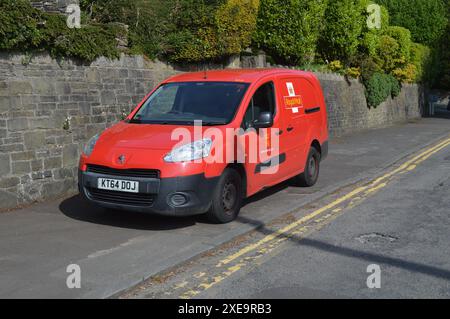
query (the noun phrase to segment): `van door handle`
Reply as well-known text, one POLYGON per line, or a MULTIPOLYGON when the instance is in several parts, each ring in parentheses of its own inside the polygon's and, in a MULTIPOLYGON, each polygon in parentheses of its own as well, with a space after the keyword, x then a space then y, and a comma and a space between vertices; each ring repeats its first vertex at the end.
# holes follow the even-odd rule
POLYGON ((289 132, 293 131, 294 129, 294 127, 288 127, 287 130, 289 132))

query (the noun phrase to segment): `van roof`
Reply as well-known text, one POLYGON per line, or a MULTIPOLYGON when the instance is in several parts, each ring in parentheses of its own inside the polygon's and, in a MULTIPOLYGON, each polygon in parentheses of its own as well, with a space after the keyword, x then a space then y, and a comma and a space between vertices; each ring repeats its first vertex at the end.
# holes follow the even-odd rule
POLYGON ((198 72, 184 73, 174 76, 165 81, 165 83, 178 82, 209 81, 207 82, 238 82, 251 83, 257 81, 263 77, 267 76, 282 75, 292 76, 293 75, 297 76, 301 75, 310 77, 312 73, 303 71, 286 69, 280 69, 272 68, 270 69, 237 69, 215 70, 211 70, 198 72))

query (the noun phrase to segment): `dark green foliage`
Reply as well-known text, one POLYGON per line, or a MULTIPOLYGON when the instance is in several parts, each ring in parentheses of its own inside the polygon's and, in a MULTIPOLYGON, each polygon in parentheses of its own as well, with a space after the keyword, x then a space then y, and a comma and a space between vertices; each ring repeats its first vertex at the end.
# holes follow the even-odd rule
POLYGON ((34 48, 38 46, 42 40, 42 35, 38 23, 43 20, 41 12, 32 8, 28 0, 2 0, 0 3, 0 49, 19 49, 26 50, 34 48))
POLYGON ((389 11, 391 19, 391 25, 396 25, 404 27, 410 30, 412 35, 413 41, 431 46, 436 44, 444 33, 447 22, 445 7, 445 0, 378 0, 377 2, 386 6, 389 11))
POLYGON ((327 0, 312 0, 308 1, 298 0, 284 1, 286 0, 261 0, 257 23, 257 30, 255 34, 254 39, 256 46, 264 50, 272 56, 277 63, 282 63, 292 65, 300 65, 312 62, 315 58, 318 39, 323 28, 324 15, 326 8, 327 0))
POLYGON ((16 50, 25 51, 36 50, 41 51, 45 50, 51 53, 55 57, 69 57, 78 58, 88 62, 92 61, 96 58, 102 56, 113 58, 119 57, 116 36, 124 30, 116 25, 86 25, 79 29, 68 29, 65 17, 61 15, 44 13, 31 7, 29 1, 25 0, 2 0, 0 3, 0 36, 0 49, 5 50, 16 50))
POLYGON ((366 87, 366 95, 368 106, 375 108, 381 104, 385 101, 390 97, 396 97, 400 92, 401 88, 399 82, 391 75, 380 73, 374 73, 372 77, 365 83, 366 87))
POLYGON ((339 1, 333 1, 329 2, 325 15, 325 28, 321 34, 320 41, 320 51, 322 55, 330 61, 336 60, 347 61, 356 54, 360 40, 359 40, 366 20, 360 0, 341 0, 339 1))
POLYGON ((69 57, 78 58, 85 61, 90 62, 101 56, 112 58, 118 58, 119 54, 117 46, 116 36, 124 31, 121 28, 112 24, 108 25, 88 25, 84 26, 80 29, 71 29, 67 28, 65 18, 60 15, 47 15, 46 27, 43 31, 45 42, 43 45, 54 57, 61 57, 65 56, 69 57))

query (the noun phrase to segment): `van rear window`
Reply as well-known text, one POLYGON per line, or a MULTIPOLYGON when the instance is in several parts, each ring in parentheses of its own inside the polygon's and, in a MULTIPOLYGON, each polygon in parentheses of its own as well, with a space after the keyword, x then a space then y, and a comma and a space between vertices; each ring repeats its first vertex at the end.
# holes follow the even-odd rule
POLYGON ((160 86, 147 100, 142 106, 131 121, 132 123, 157 124, 170 124, 193 125, 195 121, 203 121, 203 125, 225 125, 232 121, 249 85, 246 83, 222 82, 184 82, 180 83, 171 83, 160 86))

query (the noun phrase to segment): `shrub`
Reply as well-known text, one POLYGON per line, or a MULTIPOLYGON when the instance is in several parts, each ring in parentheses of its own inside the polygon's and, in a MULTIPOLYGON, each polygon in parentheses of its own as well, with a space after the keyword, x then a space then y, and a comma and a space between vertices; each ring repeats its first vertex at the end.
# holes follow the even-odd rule
POLYGON ((329 3, 325 13, 325 27, 320 38, 320 52, 327 60, 336 59, 346 61, 357 52, 360 35, 361 35, 364 23, 364 16, 360 0, 342 0, 338 1, 332 1, 329 3))
POLYGON ((183 0, 179 2, 180 7, 174 9, 177 11, 174 13, 175 23, 175 30, 168 35, 168 41, 169 49, 166 54, 169 60, 179 62, 197 62, 207 60, 220 60, 231 55, 238 54, 246 48, 251 42, 251 38, 256 27, 256 18, 259 4, 259 0, 247 0, 243 1, 231 0, 212 1, 198 0, 183 0))
POLYGON ((337 72, 337 73, 342 71, 344 67, 341 61, 337 60, 330 62, 328 66, 329 70, 333 72, 337 72))
POLYGON ((375 108, 387 100, 390 96, 393 97, 397 96, 400 92, 400 86, 398 81, 391 75, 380 73, 375 73, 369 80, 366 84, 366 95, 368 106, 375 108))
POLYGON ((358 67, 350 67, 345 70, 345 75, 352 78, 358 79, 361 75, 361 69, 358 67))
POLYGON ((381 67, 385 71, 390 72, 398 66, 398 64, 402 62, 401 58, 400 47, 397 41, 393 38, 387 35, 380 36, 380 42, 375 55, 374 59, 381 67))
POLYGON ((391 97, 394 98, 398 96, 401 92, 401 82, 399 81, 394 77, 390 75, 388 75, 388 77, 391 87, 391 97))
POLYGON ((403 67, 401 67, 397 68, 392 71, 392 75, 399 81, 405 83, 414 83, 416 80, 418 76, 416 66, 413 64, 408 64, 403 67))
POLYGON ((46 50, 54 57, 69 57, 78 58, 83 60, 89 62, 100 56, 115 58, 119 56, 117 48, 117 43, 116 36, 124 30, 120 27, 112 24, 104 25, 85 25, 80 29, 69 29, 66 24, 66 19, 64 15, 44 13, 33 8, 27 0, 2 0, 0 3, 0 19, 2 22, 0 25, 0 49, 7 50, 19 50, 23 51, 34 50, 46 50))
POLYGON ((380 66, 376 63, 372 57, 364 57, 359 63, 361 70, 361 76, 363 83, 367 83, 372 77, 375 73, 381 73, 383 72, 380 66))
POLYGON ((80 3, 81 8, 89 14, 92 19, 98 22, 103 23, 120 22, 131 26, 136 24, 137 18, 137 7, 136 0, 116 0, 112 1, 108 0, 81 0, 80 3))
POLYGON ((42 32, 45 39, 42 45, 54 57, 67 57, 78 58, 90 62, 101 56, 109 58, 118 58, 119 54, 116 37, 125 30, 115 24, 101 25, 88 25, 84 26, 80 29, 67 29, 65 17, 60 15, 46 15, 46 27, 42 32))
POLYGON ((411 45, 412 45, 411 37, 411 33, 409 30, 402 27, 393 26, 389 26, 386 31, 385 34, 395 39, 399 46, 398 53, 399 57, 407 62, 410 60, 411 45))
POLYGON ((411 63, 415 66, 416 70, 416 76, 415 81, 420 82, 424 80, 427 75, 427 69, 430 62, 431 52, 430 48, 426 46, 416 43, 411 44, 411 63))
POLYGON ((322 27, 327 0, 312 0, 308 1, 298 0, 292 0, 287 2, 283 0, 261 0, 257 23, 257 28, 254 38, 254 42, 257 47, 264 50, 275 59, 277 63, 293 65, 298 65, 307 64, 313 61, 316 53, 317 43, 322 27))
POLYGON ((361 39, 360 43, 361 51, 371 57, 376 57, 378 48, 379 48, 380 44, 380 36, 378 33, 374 32, 366 32, 361 39))
POLYGON ((436 43, 444 33, 447 23, 447 19, 445 9, 445 0, 379 0, 378 2, 384 5, 388 8, 391 18, 391 24, 404 27, 410 30, 412 34, 412 39, 416 42, 428 45, 432 45, 436 43))
POLYGON ((40 29, 38 25, 42 18, 41 12, 32 8, 28 0, 2 0, 0 3, 0 49, 17 49, 26 50, 38 47, 43 39, 40 29))
POLYGON ((256 21, 259 4, 259 0, 229 0, 220 6, 216 14, 215 19, 219 41, 219 45, 221 48, 222 54, 229 55, 238 54, 249 46, 256 28, 256 21))

